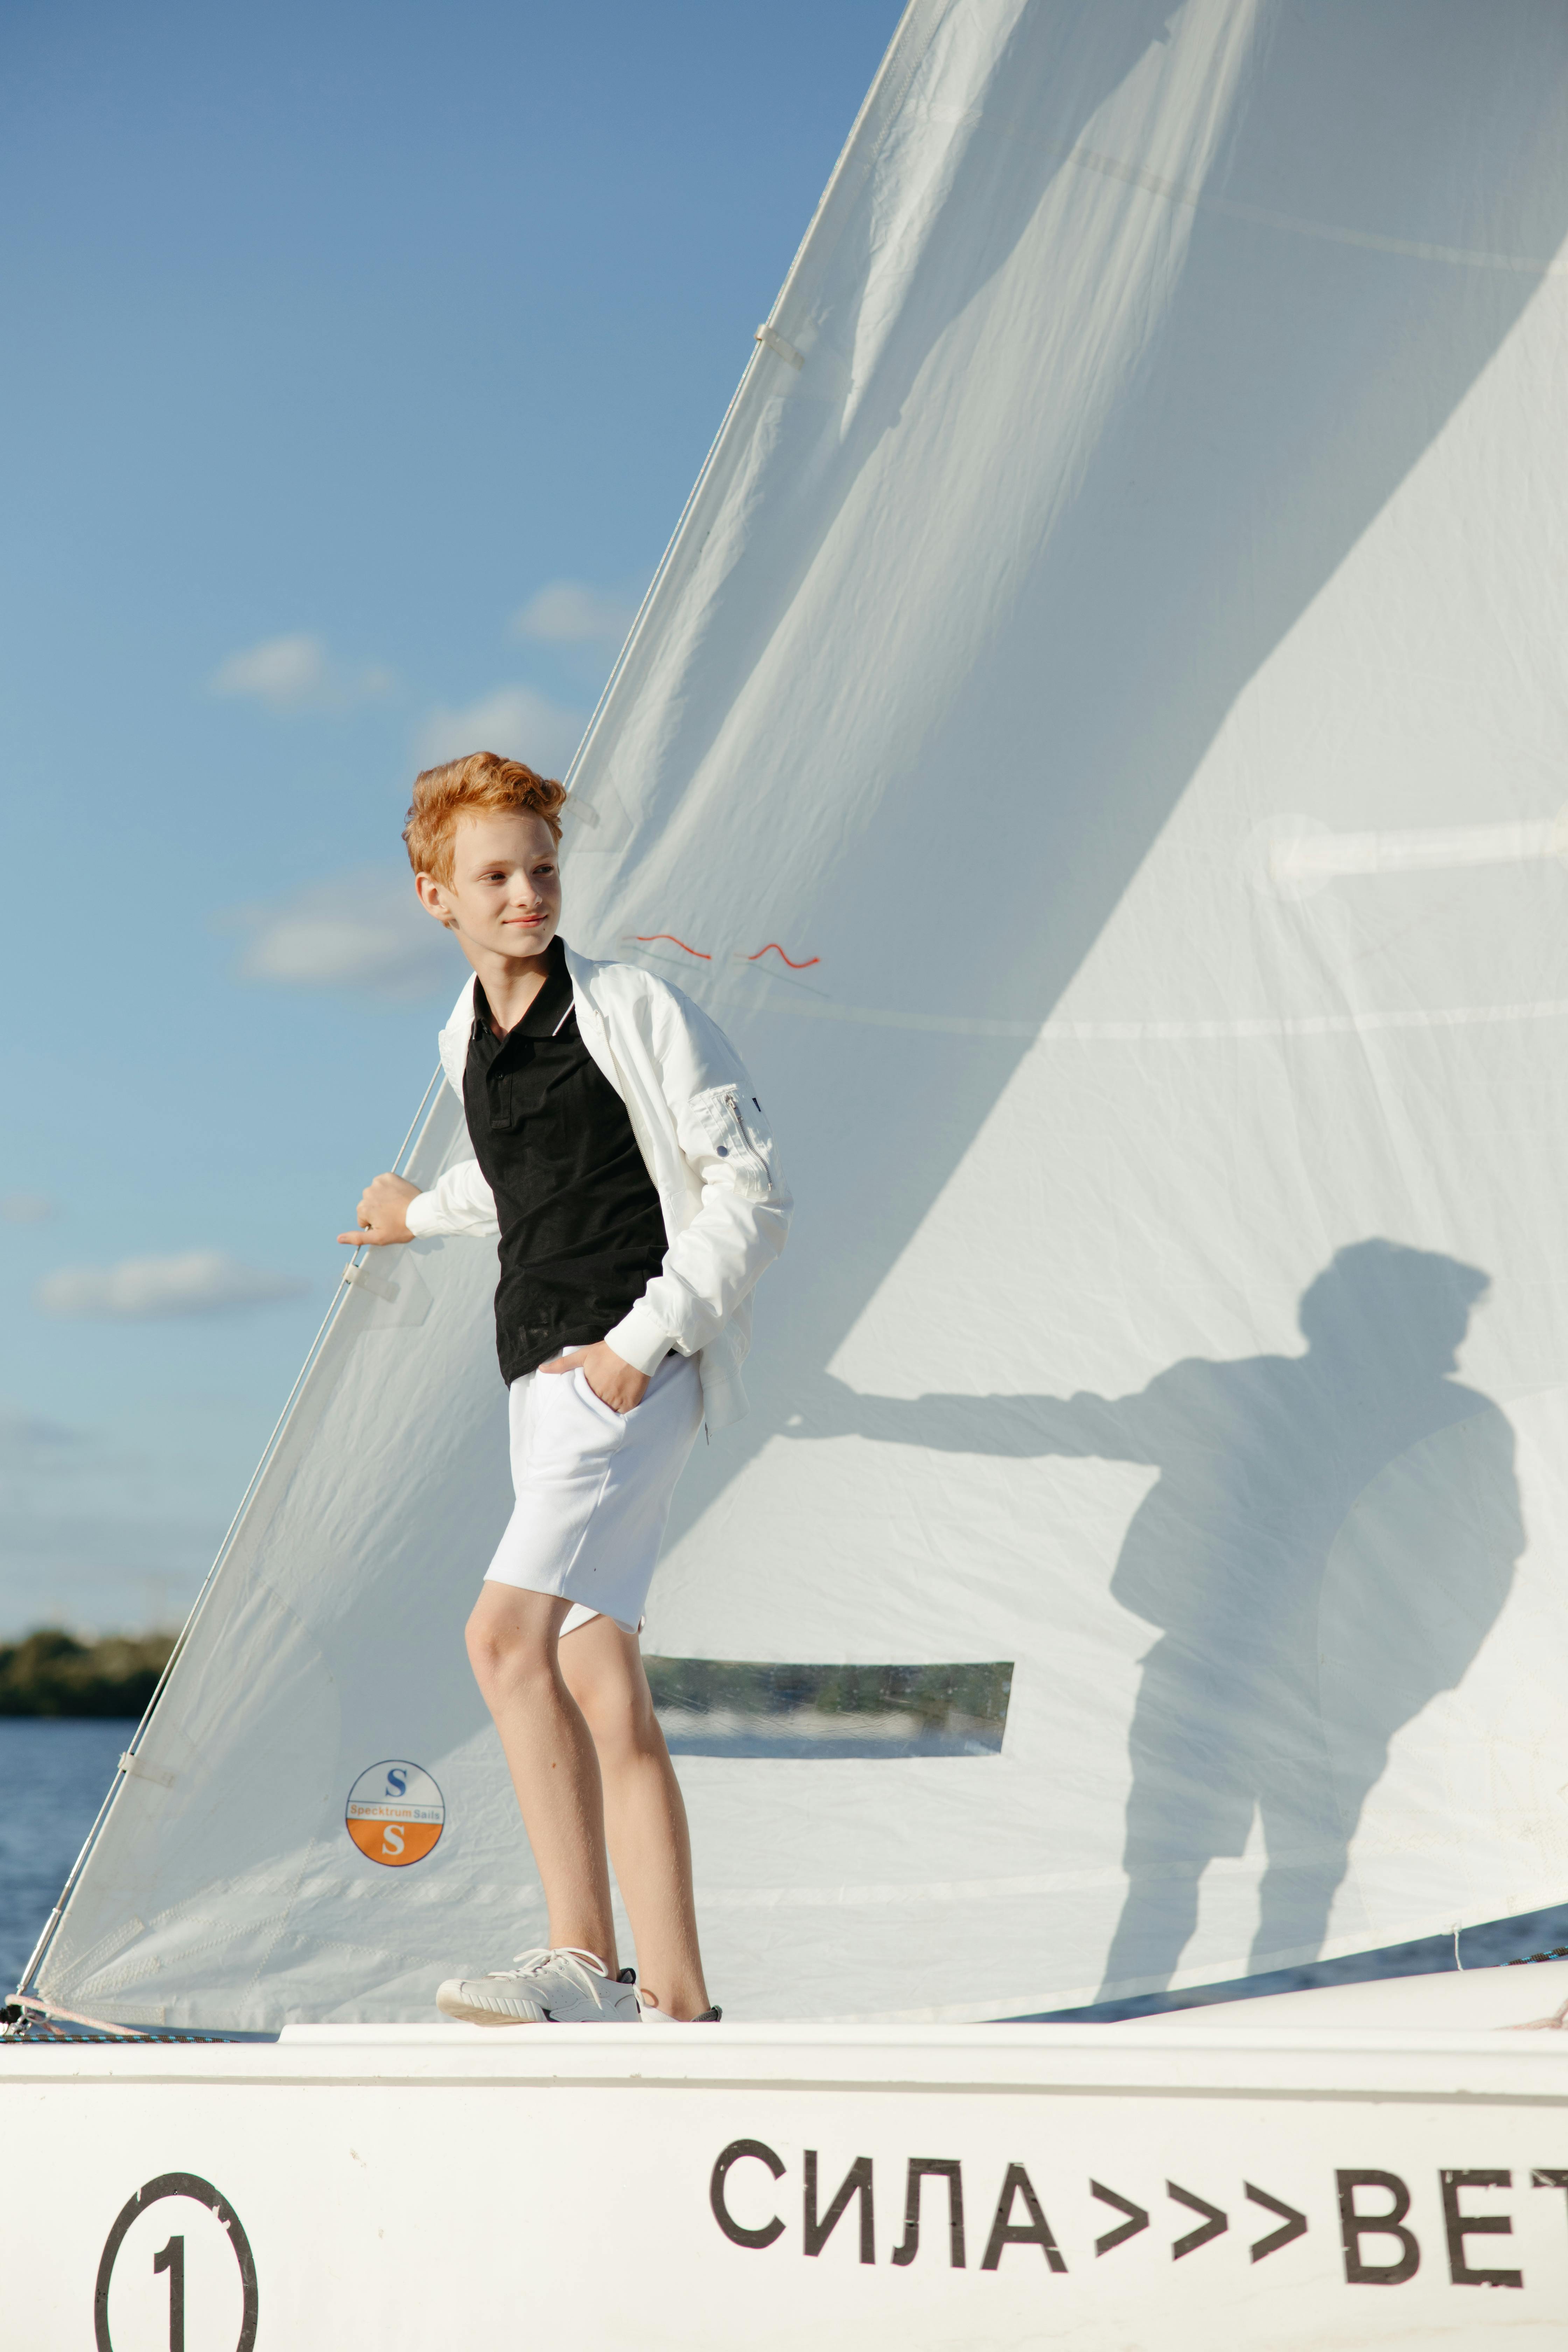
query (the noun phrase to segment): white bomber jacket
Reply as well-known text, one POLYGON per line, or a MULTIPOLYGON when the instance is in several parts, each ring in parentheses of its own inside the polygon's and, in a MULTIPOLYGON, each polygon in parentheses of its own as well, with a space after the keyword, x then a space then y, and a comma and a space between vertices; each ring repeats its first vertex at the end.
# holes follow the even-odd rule
MULTIPOLYGON (((707 1424, 715 1429, 740 1418, 748 1408, 740 1371, 750 1344, 750 1291, 786 1239, 792 1203, 758 1097, 740 1057, 716 1024, 679 991, 636 965, 591 961, 564 948, 583 1045, 623 1102, 663 1211, 668 1245, 660 1272, 605 1340, 628 1364, 649 1375, 670 1349, 699 1360, 707 1424)), ((416 1236, 500 1234, 494 1197, 475 1159, 459 1161, 407 1205, 406 1223, 416 1236)), ((461 1102, 473 1017, 473 979, 468 980, 439 1038, 445 1076, 461 1102)))

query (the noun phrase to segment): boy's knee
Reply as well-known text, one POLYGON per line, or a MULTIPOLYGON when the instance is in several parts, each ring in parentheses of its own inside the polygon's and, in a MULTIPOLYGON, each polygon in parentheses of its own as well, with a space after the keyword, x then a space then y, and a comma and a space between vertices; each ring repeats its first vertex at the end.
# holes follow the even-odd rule
POLYGON ((613 1760, 646 1752, 653 1744, 657 1728, 651 1707, 640 1695, 630 1691, 618 1681, 604 1685, 588 1685, 574 1695, 601 1756, 613 1760))
POLYGON ((472 1669, 482 1691, 512 1688, 551 1670, 547 1643, 513 1627, 497 1624, 480 1606, 469 1618, 466 1630, 466 1643, 472 1669))

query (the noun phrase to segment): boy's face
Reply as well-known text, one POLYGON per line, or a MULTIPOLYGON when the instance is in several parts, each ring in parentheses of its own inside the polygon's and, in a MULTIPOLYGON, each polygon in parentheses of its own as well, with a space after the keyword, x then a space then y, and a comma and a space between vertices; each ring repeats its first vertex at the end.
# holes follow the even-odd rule
POLYGON ((545 820, 529 813, 500 811, 460 817, 454 835, 452 881, 443 885, 426 874, 418 875, 416 887, 426 909, 453 931, 471 962, 478 953, 520 960, 542 956, 552 943, 560 923, 562 893, 557 848, 545 820))

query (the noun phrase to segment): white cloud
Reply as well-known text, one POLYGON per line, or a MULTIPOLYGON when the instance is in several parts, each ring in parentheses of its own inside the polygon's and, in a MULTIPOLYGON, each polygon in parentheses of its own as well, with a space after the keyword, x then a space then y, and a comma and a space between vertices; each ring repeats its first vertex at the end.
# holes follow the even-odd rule
POLYGON ((559 776, 567 769, 585 723, 583 715, 556 704, 525 686, 508 686, 500 688, 464 709, 437 709, 428 715, 418 734, 418 755, 422 765, 432 765, 485 749, 521 760, 541 772, 559 776))
POLYGON ((166 1257, 130 1258, 110 1267, 71 1267, 57 1270, 37 1286, 36 1302, 46 1313, 63 1318, 128 1320, 225 1313, 301 1296, 311 1287, 306 1281, 247 1267, 221 1251, 198 1249, 166 1257))
POLYGON ((417 1000, 456 986, 464 968, 447 933, 419 907, 407 867, 369 869, 324 879, 268 903, 237 910, 223 919, 223 925, 247 934, 237 972, 243 979, 294 987, 350 989, 399 1000, 417 1000))
POLYGON ((582 583, 562 580, 547 583, 512 617, 511 631, 521 638, 557 645, 593 646, 617 651, 627 635, 637 608, 636 599, 595 590, 582 583))
POLYGON ((353 671, 333 661, 321 639, 300 634, 270 639, 226 656, 210 680, 214 693, 252 698, 279 713, 340 709, 388 692, 394 682, 390 672, 376 666, 353 671))
POLYGON ((56 1213, 56 1203, 46 1194, 23 1191, 0 1197, 0 1220, 16 1224, 29 1224, 46 1222, 56 1213))

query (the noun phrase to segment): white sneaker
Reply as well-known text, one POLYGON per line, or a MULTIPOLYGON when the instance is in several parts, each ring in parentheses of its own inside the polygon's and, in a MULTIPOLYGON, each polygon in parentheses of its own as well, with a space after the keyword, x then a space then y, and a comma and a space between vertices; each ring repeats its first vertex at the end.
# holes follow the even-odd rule
POLYGON ((574 1948, 532 1949, 516 1955, 511 1968, 478 1977, 448 1979, 439 1986, 435 1999, 439 2011, 449 2018, 489 2027, 543 2022, 639 2022, 640 2008, 634 1984, 612 1979, 597 1956, 574 1948))

